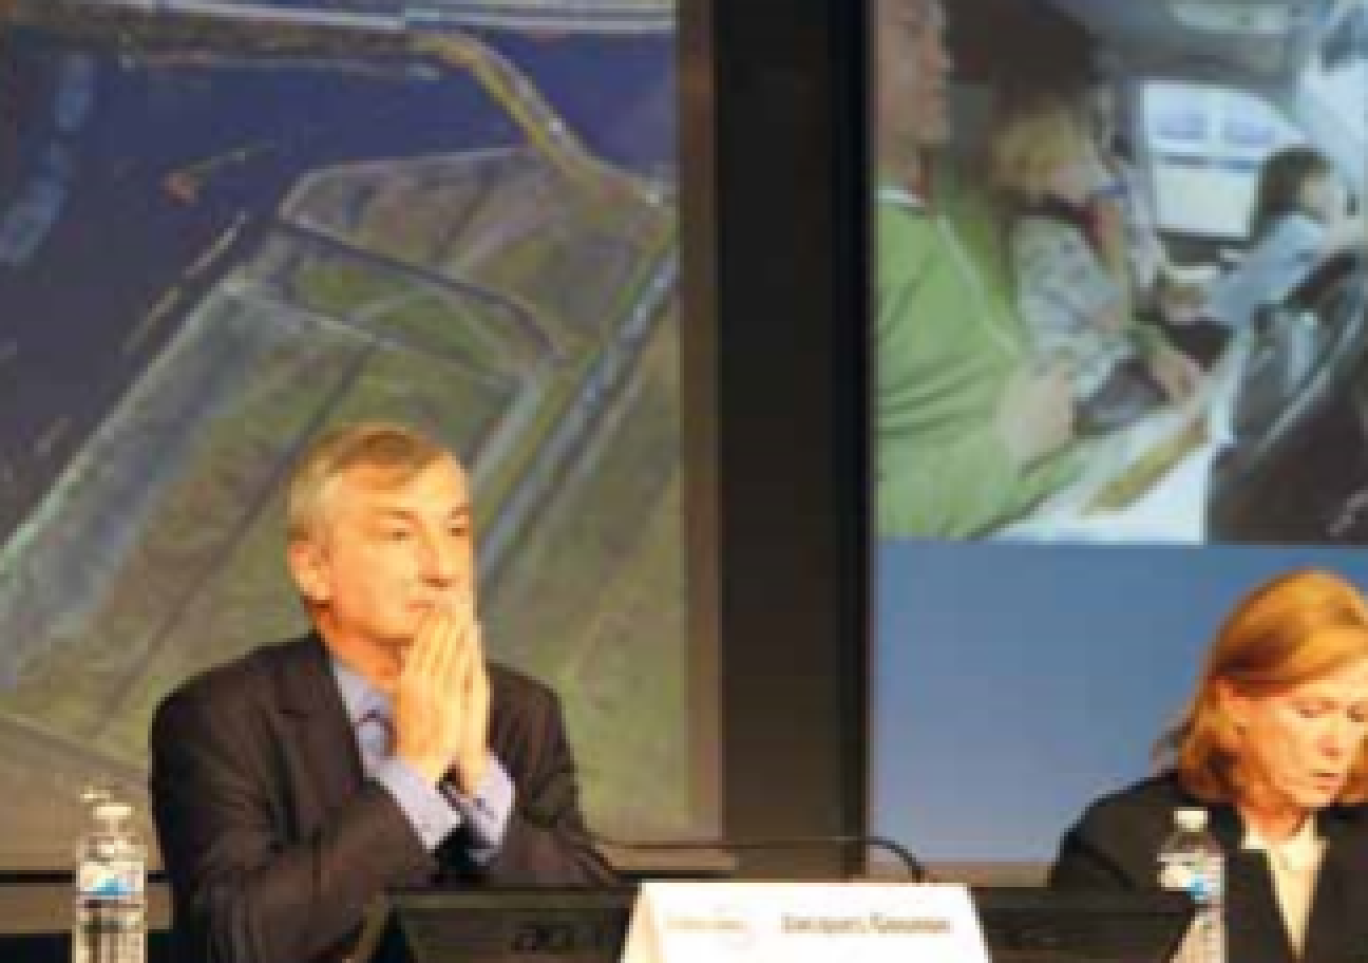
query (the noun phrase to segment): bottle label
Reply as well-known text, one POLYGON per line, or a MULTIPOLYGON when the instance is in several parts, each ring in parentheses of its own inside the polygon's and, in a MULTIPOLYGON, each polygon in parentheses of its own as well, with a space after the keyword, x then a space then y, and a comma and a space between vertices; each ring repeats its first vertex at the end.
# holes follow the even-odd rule
POLYGON ((1197 876, 1192 866, 1185 862, 1173 860, 1162 862, 1159 877, 1159 884, 1163 889, 1187 892, 1192 890, 1197 876))
POLYGON ((1163 860, 1160 865, 1159 884, 1163 889, 1187 892, 1196 902, 1203 903, 1218 900, 1221 868, 1218 861, 1169 858, 1163 860))
POLYGON ((80 865, 77 874, 77 890, 83 898, 100 899, 123 899, 142 896, 144 877, 141 865, 133 861, 109 861, 105 862, 88 862, 80 865))

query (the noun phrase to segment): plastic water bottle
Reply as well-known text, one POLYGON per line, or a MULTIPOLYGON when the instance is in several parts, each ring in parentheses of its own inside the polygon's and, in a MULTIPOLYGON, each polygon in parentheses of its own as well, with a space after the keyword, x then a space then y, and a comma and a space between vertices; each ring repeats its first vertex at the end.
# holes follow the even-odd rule
POLYGON ((1159 851, 1159 882, 1162 888, 1188 893, 1196 905, 1194 920, 1173 963, 1226 963, 1226 946, 1224 921, 1225 859, 1220 845, 1207 829, 1207 811, 1200 808, 1179 808, 1173 812, 1174 829, 1159 851))
POLYGON ((78 843, 76 856, 75 917, 72 936, 72 963, 144 963, 146 946, 146 848, 135 833, 130 821, 132 807, 124 802, 102 801, 93 807, 94 826, 78 843))

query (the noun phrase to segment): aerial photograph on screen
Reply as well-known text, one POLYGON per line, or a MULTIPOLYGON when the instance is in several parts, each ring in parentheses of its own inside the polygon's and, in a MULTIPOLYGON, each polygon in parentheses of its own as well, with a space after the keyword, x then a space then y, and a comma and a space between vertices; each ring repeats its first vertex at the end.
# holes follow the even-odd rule
MULTIPOLYGON (((916 142, 924 156, 915 175, 883 163, 877 187, 874 352, 879 535, 896 538, 1168 543, 1358 544, 1368 539, 1368 331, 1365 321, 1364 157, 1368 154, 1368 13, 1362 0, 958 0, 944 3, 946 57, 921 67, 924 100, 888 95, 874 124, 916 142), (940 98, 939 116, 917 117, 940 98)), ((897 70, 912 55, 883 42, 883 83, 909 83, 897 70)))
POLYGON ((0 0, 0 782, 18 796, 0 809, 0 866, 62 863, 80 825, 83 789, 100 784, 131 795, 143 811, 147 724, 160 697, 185 676, 306 628, 283 565, 282 486, 292 460, 322 428, 361 418, 401 419, 441 438, 473 468, 484 633, 491 656, 543 678, 563 695, 590 818, 603 831, 679 833, 706 823, 691 737, 693 686, 685 620, 681 516, 673 2, 658 0, 0 0))

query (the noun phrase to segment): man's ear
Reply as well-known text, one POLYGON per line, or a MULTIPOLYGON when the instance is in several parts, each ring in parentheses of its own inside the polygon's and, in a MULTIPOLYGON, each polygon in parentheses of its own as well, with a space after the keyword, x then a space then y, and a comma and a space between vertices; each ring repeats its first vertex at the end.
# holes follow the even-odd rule
POLYGON ((291 575, 300 594, 308 603, 316 605, 328 603, 330 596, 330 583, 325 549, 316 541, 308 538, 290 540, 287 549, 287 561, 291 575))

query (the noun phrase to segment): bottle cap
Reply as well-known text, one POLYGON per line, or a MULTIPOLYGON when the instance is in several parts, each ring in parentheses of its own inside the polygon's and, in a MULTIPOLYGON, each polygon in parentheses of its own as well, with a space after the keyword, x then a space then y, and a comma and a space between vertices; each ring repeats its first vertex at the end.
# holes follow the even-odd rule
POLYGON ((1180 829, 1186 832, 1201 832, 1207 828, 1208 816, 1206 809, 1193 807, 1194 808, 1179 808, 1174 810, 1173 817, 1175 825, 1180 829))
POLYGON ((130 817, 132 813, 132 806, 126 802, 106 800, 97 804, 94 808, 93 814, 96 820, 103 823, 109 823, 122 821, 130 817))

